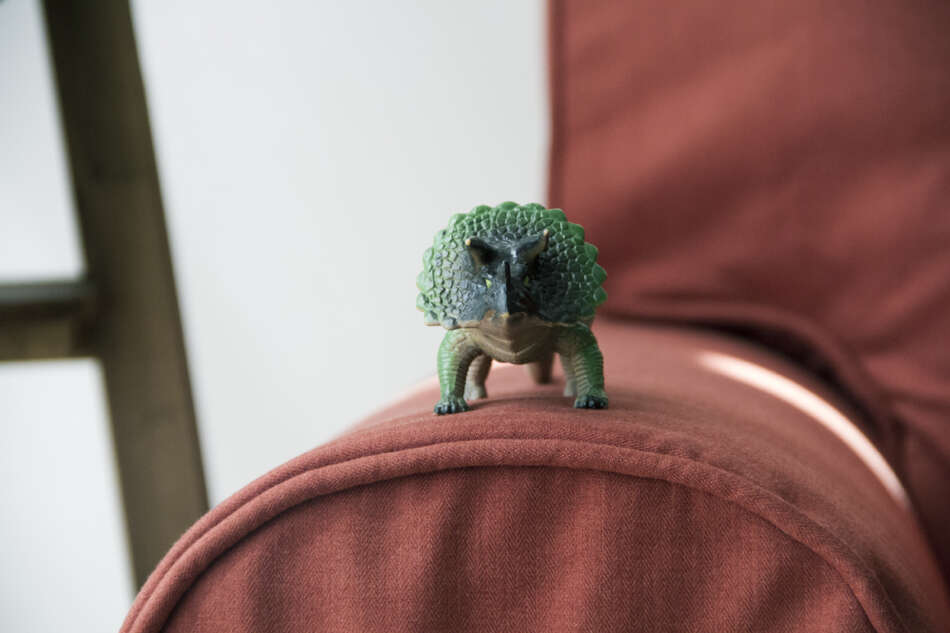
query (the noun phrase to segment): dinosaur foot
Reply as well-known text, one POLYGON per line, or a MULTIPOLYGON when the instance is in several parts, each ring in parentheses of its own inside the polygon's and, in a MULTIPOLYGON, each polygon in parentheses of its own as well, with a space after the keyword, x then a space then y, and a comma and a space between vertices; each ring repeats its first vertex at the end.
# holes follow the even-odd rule
POLYGON ((469 410, 469 407, 463 398, 453 396, 453 397, 444 398, 437 403, 434 408, 435 413, 439 415, 458 413, 469 410))
POLYGON ((594 392, 579 396, 574 400, 574 408, 593 409, 605 409, 608 405, 608 399, 606 395, 602 390, 598 392, 594 392))

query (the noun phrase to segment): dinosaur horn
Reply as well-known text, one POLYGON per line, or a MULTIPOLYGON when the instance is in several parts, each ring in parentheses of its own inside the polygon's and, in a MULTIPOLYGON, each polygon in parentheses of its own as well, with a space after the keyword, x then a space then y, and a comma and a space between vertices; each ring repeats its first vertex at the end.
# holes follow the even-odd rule
POLYGON ((464 241, 469 252, 476 267, 482 267, 493 259, 495 255, 495 249, 485 241, 477 237, 470 237, 464 241))
POLYGON ((550 233, 550 229, 545 229, 539 238, 527 240, 521 244, 518 250, 518 254, 521 259, 528 262, 532 261, 542 252, 547 249, 550 233))

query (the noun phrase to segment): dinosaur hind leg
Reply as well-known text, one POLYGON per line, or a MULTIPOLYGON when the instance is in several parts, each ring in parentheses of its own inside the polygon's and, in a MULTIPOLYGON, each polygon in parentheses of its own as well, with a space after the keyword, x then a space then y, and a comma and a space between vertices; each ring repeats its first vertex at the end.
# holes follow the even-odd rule
POLYGON ((539 360, 531 363, 527 365, 527 371, 535 383, 540 384, 546 384, 551 382, 552 376, 552 370, 554 354, 552 350, 552 352, 543 357, 539 360))
POLYGON ((563 395, 567 397, 573 397, 577 395, 576 381, 573 363, 569 358, 562 354, 560 356, 562 367, 565 377, 565 385, 563 395))
POLYGON ((479 399, 487 397, 485 384, 492 362, 492 358, 485 354, 481 354, 473 360, 468 370, 467 378, 465 387, 464 398, 467 400, 479 399))

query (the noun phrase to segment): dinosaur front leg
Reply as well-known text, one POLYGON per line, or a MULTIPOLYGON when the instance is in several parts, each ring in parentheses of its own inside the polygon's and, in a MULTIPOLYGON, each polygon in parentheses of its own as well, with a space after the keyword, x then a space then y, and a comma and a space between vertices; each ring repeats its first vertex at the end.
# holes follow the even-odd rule
POLYGON ((470 364, 481 352, 477 345, 473 342, 463 329, 455 329, 447 332, 440 346, 438 353, 437 363, 441 394, 440 401, 434 406, 434 411, 439 415, 461 412, 469 409, 464 399, 465 383, 470 364))
POLYGON ((564 330, 558 337, 555 347, 561 356, 569 379, 572 378, 576 393, 574 408, 607 408, 608 398, 604 390, 603 357, 596 340, 590 329, 583 325, 575 325, 564 330))

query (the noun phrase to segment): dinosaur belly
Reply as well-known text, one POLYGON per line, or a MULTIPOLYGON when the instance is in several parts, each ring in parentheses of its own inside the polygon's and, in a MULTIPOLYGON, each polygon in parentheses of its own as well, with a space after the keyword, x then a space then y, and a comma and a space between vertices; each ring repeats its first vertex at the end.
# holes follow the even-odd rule
POLYGON ((472 338, 483 351, 497 361, 522 364, 539 360, 552 352, 555 333, 554 325, 533 317, 503 317, 485 317, 477 328, 473 328, 470 334, 472 338))

